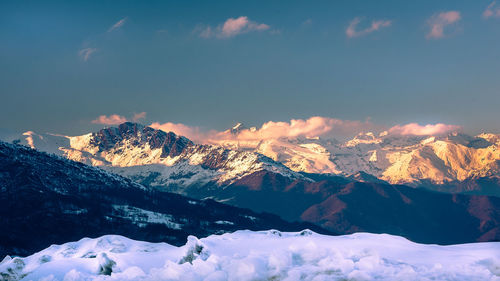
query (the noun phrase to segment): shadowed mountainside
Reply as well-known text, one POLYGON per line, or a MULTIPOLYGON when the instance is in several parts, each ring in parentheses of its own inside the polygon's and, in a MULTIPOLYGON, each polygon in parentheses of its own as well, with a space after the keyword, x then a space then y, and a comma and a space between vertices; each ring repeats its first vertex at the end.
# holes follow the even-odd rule
POLYGON ((258 214, 249 210, 229 206, 210 200, 195 200, 176 194, 146 188, 130 180, 87 165, 37 151, 26 147, 0 142, 0 230, 0 255, 27 255, 53 244, 76 240, 86 237, 95 237, 107 234, 119 234, 135 239, 157 242, 161 241, 176 245, 184 244, 188 235, 204 236, 244 229, 256 230, 275 229, 286 231, 297 231, 308 228, 325 233, 331 233, 311 224, 303 223, 289 223, 272 214, 258 214))
POLYGON ((288 220, 295 220, 299 219, 316 224, 334 232, 343 234, 363 231, 377 233, 386 233, 403 236, 417 242, 446 244, 463 243, 479 241, 500 241, 500 198, 492 196, 441 193, 424 189, 412 188, 407 186, 378 183, 349 182, 324 180, 317 182, 289 179, 278 174, 262 171, 245 177, 223 189, 203 188, 186 190, 187 195, 202 198, 209 196, 233 205, 250 209, 275 213, 288 220))

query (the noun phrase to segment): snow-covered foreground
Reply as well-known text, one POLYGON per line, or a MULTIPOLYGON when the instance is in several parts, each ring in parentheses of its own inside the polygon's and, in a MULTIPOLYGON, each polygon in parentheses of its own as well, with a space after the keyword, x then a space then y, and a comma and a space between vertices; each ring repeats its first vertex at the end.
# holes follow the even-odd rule
POLYGON ((94 239, 85 238, 77 242, 55 245, 26 258, 6 258, 0 265, 0 279, 5 280, 203 280, 500 280, 500 243, 482 243, 446 246, 416 244, 400 237, 382 234, 359 233, 345 236, 330 236, 320 235, 307 230, 297 233, 282 233, 272 230, 259 232, 239 231, 231 234, 215 235, 200 239, 190 236, 185 246, 176 247, 163 243, 151 243, 136 241, 118 235, 109 235, 94 239))

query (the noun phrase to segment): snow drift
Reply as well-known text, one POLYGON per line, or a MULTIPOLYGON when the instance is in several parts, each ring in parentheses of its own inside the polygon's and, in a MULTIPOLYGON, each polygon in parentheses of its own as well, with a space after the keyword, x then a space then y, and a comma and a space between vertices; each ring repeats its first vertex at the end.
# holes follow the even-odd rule
POLYGON ((271 230, 262 232, 238 231, 230 234, 214 235, 201 239, 190 236, 185 246, 177 247, 164 243, 152 243, 136 241, 118 235, 109 235, 94 239, 85 238, 77 242, 72 242, 61 245, 54 245, 40 252, 25 258, 11 258, 7 256, 0 264, 0 276, 7 280, 275 280, 500 280, 500 243, 496 242, 443 246, 418 244, 397 236, 378 234, 359 233, 345 236, 328 236, 317 234, 308 230, 292 233, 287 233, 271 230))

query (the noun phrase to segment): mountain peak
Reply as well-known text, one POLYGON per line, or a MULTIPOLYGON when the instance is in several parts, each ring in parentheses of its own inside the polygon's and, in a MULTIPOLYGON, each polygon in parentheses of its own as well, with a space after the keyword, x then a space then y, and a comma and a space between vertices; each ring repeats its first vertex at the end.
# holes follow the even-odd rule
POLYGON ((373 132, 368 132, 364 133, 362 132, 357 135, 352 139, 346 142, 345 145, 348 147, 353 147, 358 145, 359 144, 377 144, 382 142, 382 139, 376 137, 373 132))
POLYGON ((187 146, 193 145, 192 141, 182 136, 179 136, 172 132, 166 132, 136 123, 126 122, 114 127, 106 128, 92 134, 90 144, 94 145, 99 147, 99 151, 106 151, 117 147, 121 147, 127 144, 134 147, 141 146, 148 144, 150 149, 162 149, 161 157, 165 157, 169 156, 174 157, 180 155, 187 146))
POLYGON ((233 127, 228 130, 231 134, 236 135, 237 135, 243 130, 247 129, 241 122, 237 122, 239 123, 236 123, 233 127))
POLYGON ((232 130, 237 130, 243 126, 243 124, 239 122, 236 124, 234 124, 236 125, 232 127, 232 130))

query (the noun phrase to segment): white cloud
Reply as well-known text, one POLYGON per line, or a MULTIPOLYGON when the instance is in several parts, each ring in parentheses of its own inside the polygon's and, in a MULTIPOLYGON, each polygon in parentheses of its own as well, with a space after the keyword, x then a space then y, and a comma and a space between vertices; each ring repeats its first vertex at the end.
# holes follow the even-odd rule
POLYGON ((456 11, 449 11, 433 15, 428 21, 428 26, 429 24, 430 29, 427 35, 427 39, 438 39, 444 37, 444 29, 448 26, 457 23, 461 18, 460 12, 456 11))
POLYGON ((356 16, 350 23, 346 30, 346 36, 350 38, 362 36, 373 32, 378 31, 383 28, 391 26, 392 22, 393 21, 387 20, 374 20, 372 21, 370 26, 364 29, 360 30, 356 30, 358 25, 361 21, 361 19, 357 17, 356 16))
POLYGON ((122 19, 117 22, 112 26, 109 28, 107 32, 111 32, 115 30, 120 28, 121 27, 126 23, 127 19, 127 17, 126 17, 122 19))
POLYGON ((96 48, 84 48, 79 51, 78 54, 83 61, 88 61, 94 52, 95 53, 98 49, 96 48))

